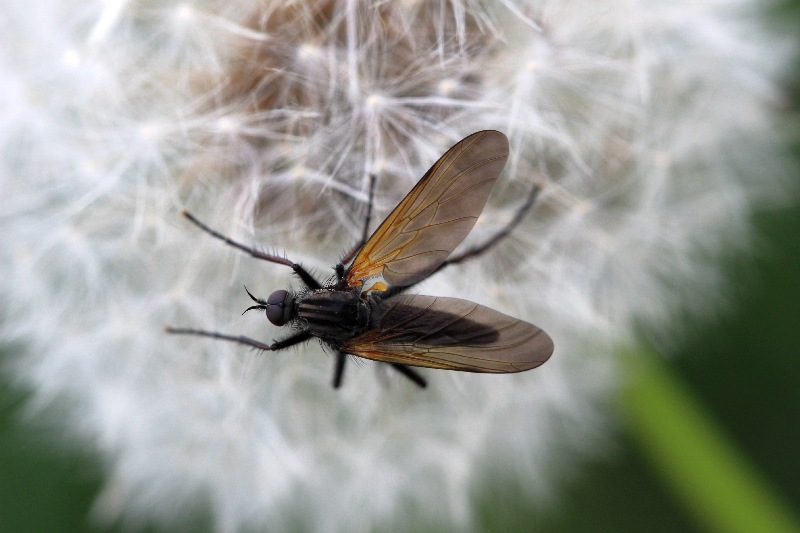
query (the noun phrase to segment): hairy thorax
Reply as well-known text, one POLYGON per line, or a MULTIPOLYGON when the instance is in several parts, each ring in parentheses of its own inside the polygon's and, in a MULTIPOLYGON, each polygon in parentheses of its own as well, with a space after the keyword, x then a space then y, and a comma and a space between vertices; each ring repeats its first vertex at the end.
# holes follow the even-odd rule
POLYGON ((344 291, 325 288, 312 291, 298 298, 296 317, 304 328, 308 329, 313 335, 323 339, 338 340, 346 340, 356 335, 366 329, 369 323, 370 311, 370 305, 359 296, 358 291, 350 290, 344 291))

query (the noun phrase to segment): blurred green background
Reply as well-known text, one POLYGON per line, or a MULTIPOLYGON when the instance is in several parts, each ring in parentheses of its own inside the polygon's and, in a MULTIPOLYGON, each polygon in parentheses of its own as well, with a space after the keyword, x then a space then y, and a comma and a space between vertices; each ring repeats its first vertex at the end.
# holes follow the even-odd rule
MULTIPOLYGON (((489 483, 477 501, 480 529, 488 531, 560 533, 578 531, 605 532, 666 532, 729 531, 738 522, 741 531, 797 531, 800 526, 800 201, 790 207, 756 216, 758 241, 750 256, 733 258, 724 268, 730 275, 730 304, 719 319, 691 323, 671 357, 644 364, 635 361, 650 361, 646 352, 635 354, 630 367, 631 385, 620 393, 616 448, 586 463, 563 483, 555 506, 542 506, 525 500, 499 480, 489 483)), ((101 470, 88 453, 84 456, 48 446, 57 438, 18 423, 24 396, 4 382, 0 390, 0 532, 95 532, 86 517, 102 480, 101 470)), ((800 68, 784 80, 793 96, 789 132, 799 133, 800 68)), ((800 149, 796 141, 789 147, 800 166, 800 149)), ((788 21, 800 17, 798 7, 787 10, 788 21)))

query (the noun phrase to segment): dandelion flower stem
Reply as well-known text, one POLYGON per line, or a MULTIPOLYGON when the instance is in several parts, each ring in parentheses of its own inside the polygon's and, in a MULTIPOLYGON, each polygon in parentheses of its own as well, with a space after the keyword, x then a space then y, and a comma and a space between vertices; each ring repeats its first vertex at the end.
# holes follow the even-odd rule
POLYGON ((786 532, 800 532, 800 525, 790 508, 775 492, 754 465, 750 463, 701 403, 655 354, 640 348, 636 353, 629 349, 624 358, 630 378, 621 393, 621 408, 628 430, 644 455, 678 500, 697 521, 703 530, 742 533, 757 531, 786 532))

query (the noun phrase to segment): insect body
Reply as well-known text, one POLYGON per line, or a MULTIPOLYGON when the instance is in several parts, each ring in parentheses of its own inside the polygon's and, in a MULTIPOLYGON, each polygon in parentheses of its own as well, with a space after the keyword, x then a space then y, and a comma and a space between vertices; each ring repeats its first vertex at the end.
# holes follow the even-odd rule
POLYGON ((277 326, 292 325, 297 333, 269 345, 250 338, 188 328, 166 328, 171 333, 199 335, 233 341, 263 350, 276 351, 317 337, 337 353, 333 385, 340 386, 347 354, 387 363, 423 388, 426 382, 413 366, 487 373, 510 373, 532 369, 546 361, 553 352, 553 340, 540 328, 481 305, 461 299, 408 294, 406 290, 446 266, 479 255, 508 235, 534 201, 538 190, 534 188, 509 225, 484 244, 454 257, 449 256, 472 229, 508 156, 508 140, 502 133, 490 130, 473 133, 449 149, 431 168, 374 232, 367 238, 374 178, 371 183, 367 217, 362 240, 336 267, 336 280, 324 287, 300 265, 281 257, 263 253, 228 238, 205 225, 187 212, 183 213, 193 223, 211 235, 257 258, 291 267, 306 287, 300 294, 278 289, 265 300, 246 293, 257 303, 246 310, 264 310, 269 321, 277 326))
MULTIPOLYGON (((366 329, 369 323, 371 297, 361 298, 356 290, 339 290, 325 288, 312 291, 306 295, 297 297, 283 290, 275 291, 267 301, 266 313, 271 322, 280 327, 293 320, 299 327, 308 331, 312 335, 331 343, 348 339, 366 329), (275 304, 269 304, 270 299, 281 302, 275 304)), ((262 308, 261 304, 250 308, 262 308)))

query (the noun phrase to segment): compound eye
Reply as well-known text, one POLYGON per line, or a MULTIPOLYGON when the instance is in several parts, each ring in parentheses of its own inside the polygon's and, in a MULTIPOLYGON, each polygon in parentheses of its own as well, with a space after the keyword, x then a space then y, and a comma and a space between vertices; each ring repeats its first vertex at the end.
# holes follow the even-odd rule
POLYGON ((286 322, 286 316, 285 309, 289 293, 285 290, 276 290, 267 298, 266 316, 271 323, 277 326, 283 326, 286 322))

